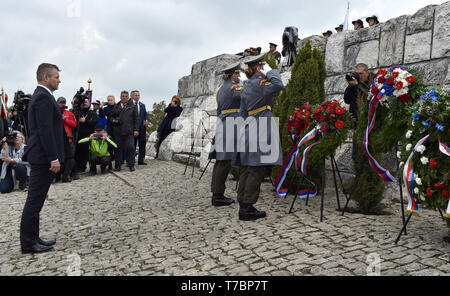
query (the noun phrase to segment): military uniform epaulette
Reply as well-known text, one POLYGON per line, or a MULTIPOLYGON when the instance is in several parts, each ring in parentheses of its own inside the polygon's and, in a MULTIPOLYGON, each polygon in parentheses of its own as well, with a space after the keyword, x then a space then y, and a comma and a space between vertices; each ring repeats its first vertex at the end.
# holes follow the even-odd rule
POLYGON ((237 91, 241 91, 243 89, 241 86, 240 88, 238 84, 233 84, 230 88, 231 90, 236 89, 237 91))

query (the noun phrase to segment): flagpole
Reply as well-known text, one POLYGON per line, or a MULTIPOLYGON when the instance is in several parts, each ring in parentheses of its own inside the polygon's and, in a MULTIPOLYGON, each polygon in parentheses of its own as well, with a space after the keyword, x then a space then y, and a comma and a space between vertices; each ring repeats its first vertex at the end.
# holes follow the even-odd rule
POLYGON ((4 112, 5 116, 5 119, 7 119, 7 110, 5 104, 5 96, 3 87, 2 86, 1 93, 1 98, 2 108, 4 112))

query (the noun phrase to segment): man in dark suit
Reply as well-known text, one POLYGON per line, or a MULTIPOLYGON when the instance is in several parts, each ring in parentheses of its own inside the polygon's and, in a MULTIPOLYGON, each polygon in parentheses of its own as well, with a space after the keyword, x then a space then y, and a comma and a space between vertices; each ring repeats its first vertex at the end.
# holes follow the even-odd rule
POLYGON ((115 106, 111 114, 111 124, 113 127, 113 132, 115 141, 118 146, 115 156, 115 170, 120 172, 124 159, 127 161, 127 165, 131 171, 135 171, 135 153, 134 138, 139 136, 139 118, 136 105, 129 99, 129 94, 126 90, 121 93, 121 101, 117 104, 115 106))
POLYGON ((65 158, 64 151, 64 133, 63 135, 64 124, 61 111, 52 94, 58 87, 60 83, 59 68, 55 65, 43 63, 39 66, 37 72, 37 77, 38 85, 29 104, 28 112, 30 135, 26 149, 24 159, 30 163, 31 167, 31 173, 29 183, 29 189, 21 220, 20 237, 22 253, 39 253, 52 250, 56 241, 43 241, 39 236, 39 215, 44 203, 49 189, 55 175, 60 171, 61 165, 65 158))
POLYGON ((148 165, 144 162, 146 153, 146 128, 148 124, 149 118, 148 114, 146 110, 145 104, 140 102, 140 93, 137 89, 131 92, 131 98, 135 104, 138 110, 139 120, 139 133, 138 137, 135 137, 135 149, 139 144, 138 163, 140 165, 148 165))

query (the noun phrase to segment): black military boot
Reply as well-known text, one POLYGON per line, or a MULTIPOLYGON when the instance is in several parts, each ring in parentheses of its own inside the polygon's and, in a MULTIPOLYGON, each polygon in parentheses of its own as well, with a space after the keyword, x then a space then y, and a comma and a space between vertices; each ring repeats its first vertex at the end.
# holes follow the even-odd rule
POLYGON ((218 207, 223 206, 227 206, 233 204, 235 201, 233 199, 227 198, 222 194, 213 194, 212 199, 212 205, 218 207))
POLYGON ((246 221, 250 221, 255 220, 266 217, 266 212, 264 211, 259 211, 250 204, 240 203, 239 216, 239 220, 246 221))

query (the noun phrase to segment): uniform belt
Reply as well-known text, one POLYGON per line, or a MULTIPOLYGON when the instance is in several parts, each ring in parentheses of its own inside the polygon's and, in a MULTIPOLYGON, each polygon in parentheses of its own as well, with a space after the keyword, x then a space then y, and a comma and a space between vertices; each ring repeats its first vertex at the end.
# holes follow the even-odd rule
POLYGON ((263 106, 259 108, 252 110, 248 112, 248 115, 251 116, 264 111, 267 110, 271 110, 271 106, 267 105, 263 106))
POLYGON ((222 115, 226 114, 235 113, 239 113, 240 111, 240 109, 229 109, 227 110, 222 110, 221 113, 222 115))

